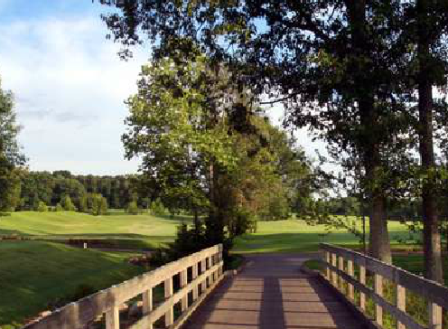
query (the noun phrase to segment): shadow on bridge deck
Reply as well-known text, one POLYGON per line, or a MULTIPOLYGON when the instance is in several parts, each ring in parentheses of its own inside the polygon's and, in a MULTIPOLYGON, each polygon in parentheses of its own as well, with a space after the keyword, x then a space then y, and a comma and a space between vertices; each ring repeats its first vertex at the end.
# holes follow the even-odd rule
POLYGON ((188 329, 284 329, 321 329, 326 328, 361 329, 365 327, 356 319, 343 302, 339 301, 324 284, 316 278, 299 272, 300 264, 307 259, 299 255, 278 254, 248 255, 248 264, 241 274, 235 277, 226 279, 199 308, 183 328, 188 329))

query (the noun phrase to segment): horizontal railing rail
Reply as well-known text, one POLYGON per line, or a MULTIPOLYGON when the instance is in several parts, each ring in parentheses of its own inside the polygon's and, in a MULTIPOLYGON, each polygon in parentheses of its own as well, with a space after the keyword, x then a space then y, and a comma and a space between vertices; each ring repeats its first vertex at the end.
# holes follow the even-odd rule
POLYGON ((106 329, 120 329, 119 309, 122 304, 142 294, 142 318, 128 328, 140 328, 151 329, 156 321, 163 317, 166 328, 177 328, 186 320, 191 312, 203 301, 205 297, 223 277, 222 245, 216 245, 173 262, 119 284, 67 305, 37 322, 27 325, 22 329, 81 329, 105 314, 106 329), (163 283, 165 299, 155 307, 153 300, 153 288, 163 283), (180 275, 180 289, 174 293, 173 284, 173 277, 180 275), (180 304, 181 313, 175 322, 174 315, 174 308, 175 304, 180 304), (189 294, 191 294, 192 302, 189 306, 189 294))
POLYGON ((442 329, 442 308, 448 309, 448 288, 435 282, 416 275, 397 267, 380 261, 355 251, 323 243, 319 248, 325 252, 325 256, 322 262, 326 268, 325 277, 331 285, 347 296, 350 301, 355 304, 355 288, 359 293, 359 308, 366 313, 366 296, 372 299, 375 306, 375 321, 379 326, 383 326, 383 310, 389 312, 397 321, 397 329, 426 329, 410 315, 406 311, 406 291, 409 290, 425 299, 428 304, 428 325, 430 329, 442 329), (384 298, 383 289, 383 279, 389 280, 395 287, 395 303, 391 303, 384 298), (373 289, 366 284, 366 271, 373 273, 373 289), (355 266, 358 266, 357 277, 355 277, 355 266))

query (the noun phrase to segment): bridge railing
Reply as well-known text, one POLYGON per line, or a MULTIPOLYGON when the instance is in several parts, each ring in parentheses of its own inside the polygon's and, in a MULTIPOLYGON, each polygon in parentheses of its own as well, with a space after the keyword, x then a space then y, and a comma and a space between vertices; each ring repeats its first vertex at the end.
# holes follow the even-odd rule
POLYGON ((81 329, 105 314, 106 329, 120 329, 120 306, 126 302, 142 294, 142 317, 127 328, 138 329, 136 328, 152 329, 155 322, 164 317, 165 327, 176 328, 181 325, 223 277, 222 245, 217 245, 170 263, 117 285, 67 305, 39 321, 26 326, 24 329, 81 329), (164 300, 156 305, 153 301, 153 289, 161 283, 164 288, 164 300), (174 291, 173 286, 174 276, 180 276, 178 291, 174 291), (174 311, 175 305, 180 305, 181 312, 175 321, 174 311))
POLYGON ((383 326, 383 309, 396 319, 398 329, 422 329, 426 328, 437 329, 442 329, 442 308, 448 309, 448 288, 435 282, 413 274, 404 270, 351 250, 323 243, 319 247, 325 254, 323 262, 326 268, 325 277, 331 285, 347 296, 352 303, 358 306, 360 310, 366 313, 366 296, 370 298, 374 304, 375 321, 379 326, 383 326), (406 291, 411 291, 425 299, 428 305, 428 328, 422 325, 406 312, 406 291), (383 293, 383 279, 387 279, 394 287, 395 300, 393 304, 386 299, 383 293), (366 271, 373 275, 373 289, 366 284, 366 271), (355 299, 355 289, 359 294, 359 298, 355 299))

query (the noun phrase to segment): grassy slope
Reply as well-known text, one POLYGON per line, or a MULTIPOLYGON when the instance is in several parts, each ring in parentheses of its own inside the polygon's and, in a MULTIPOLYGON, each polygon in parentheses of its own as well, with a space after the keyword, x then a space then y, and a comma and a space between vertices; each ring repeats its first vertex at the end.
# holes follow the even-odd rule
MULTIPOLYGON (((302 252, 317 251, 319 243, 322 242, 344 245, 354 245, 360 242, 354 235, 342 230, 335 230, 326 235, 326 229, 324 225, 314 226, 309 226, 304 221, 298 220, 283 220, 285 221, 265 222, 259 222, 256 234, 250 234, 237 238, 234 251, 240 253, 273 252, 302 252)), ((408 235, 405 225, 395 222, 389 222, 389 229, 392 243, 396 243, 397 237, 406 238, 408 235)))
POLYGON ((55 243, 29 241, 20 243, 14 242, 0 242, 0 328, 14 328, 26 319, 46 309, 49 304, 61 298, 66 298, 74 295, 80 285, 86 285, 97 290, 105 288, 141 273, 143 269, 126 263, 126 258, 130 255, 122 254, 116 254, 91 250, 78 249, 55 243), (2 326, 6 324, 10 324, 12 326, 2 326))
POLYGON ((52 239, 84 238, 117 240, 121 240, 121 247, 133 247, 152 248, 173 240, 176 230, 176 226, 181 222, 180 218, 172 219, 168 217, 157 217, 146 214, 134 216, 123 214, 115 214, 112 216, 100 216, 96 217, 88 214, 69 212, 50 212, 46 213, 30 212, 17 212, 5 217, 0 217, 0 235, 16 234, 23 235, 29 235, 52 239))

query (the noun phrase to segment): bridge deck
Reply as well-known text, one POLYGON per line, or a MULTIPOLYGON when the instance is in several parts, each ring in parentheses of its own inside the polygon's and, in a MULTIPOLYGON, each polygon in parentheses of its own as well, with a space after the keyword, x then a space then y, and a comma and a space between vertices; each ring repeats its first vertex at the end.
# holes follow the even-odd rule
POLYGON ((335 298, 328 289, 316 278, 300 273, 298 269, 305 257, 296 255, 266 254, 249 256, 247 266, 238 276, 228 279, 216 289, 203 305, 202 304, 183 328, 188 329, 280 329, 284 328, 293 329, 321 329, 325 328, 362 329, 363 325, 353 316, 344 304, 335 298))

